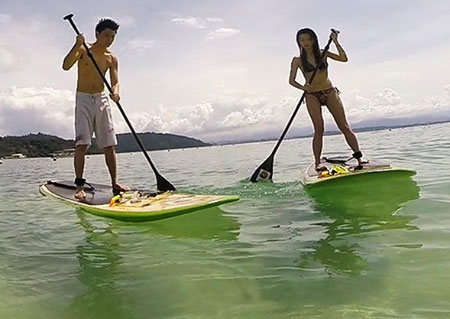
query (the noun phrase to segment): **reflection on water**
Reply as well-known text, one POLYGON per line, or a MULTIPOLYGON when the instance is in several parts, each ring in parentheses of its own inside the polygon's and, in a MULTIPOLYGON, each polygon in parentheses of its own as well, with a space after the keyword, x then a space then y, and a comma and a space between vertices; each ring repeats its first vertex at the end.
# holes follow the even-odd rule
MULTIPOLYGON (((449 134, 450 124, 420 128, 362 133, 361 139, 371 157, 417 168, 421 199, 414 181, 371 182, 365 195, 359 194, 360 186, 346 191, 344 185, 337 190, 305 191, 298 184, 299 166, 307 165, 311 158, 302 156, 310 140, 288 140, 277 160, 275 183, 270 185, 241 184, 237 181, 249 176, 260 162, 254 155, 271 151, 271 142, 186 150, 176 156, 166 157, 164 152, 153 152, 156 162, 166 164, 168 177, 180 188, 194 192, 240 194, 242 201, 221 207, 229 213, 215 211, 194 213, 157 222, 138 224, 118 222, 81 213, 90 225, 83 223, 70 206, 40 196, 36 183, 53 177, 72 178, 72 161, 40 159, 11 161, 0 166, 2 204, 0 230, 0 318, 243 318, 447 318, 450 310, 448 276, 449 225, 450 177, 448 167, 449 134)), ((125 184, 147 185, 154 180, 141 174, 149 168, 147 162, 119 154, 125 184)), ((102 181, 107 175, 103 156, 91 156, 87 173, 93 180, 102 181)), ((328 145, 337 150, 343 137, 328 135, 328 145)))
POLYGON ((419 188, 409 175, 388 175, 384 176, 380 174, 354 180, 350 183, 340 183, 317 188, 307 189, 307 193, 314 199, 317 210, 321 212, 327 220, 313 224, 323 226, 326 237, 314 243, 312 249, 302 254, 300 259, 299 266, 306 269, 312 262, 318 262, 325 267, 325 271, 330 274, 345 274, 355 276, 368 269, 368 265, 359 252, 361 248, 355 239, 355 235, 384 230, 399 229, 416 230, 417 226, 410 224, 415 217, 396 214, 404 204, 419 197, 419 188))
MULTIPOLYGON (((132 300, 146 298, 150 296, 130 296, 130 290, 138 292, 143 285, 150 284, 161 285, 151 281, 161 276, 157 269, 152 276, 152 263, 160 263, 154 258, 161 258, 161 253, 155 245, 154 241, 156 236, 162 235, 162 240, 169 238, 182 240, 186 238, 203 239, 236 240, 239 233, 240 224, 232 217, 225 215, 219 208, 215 207, 193 213, 153 222, 143 223, 125 223, 104 218, 93 217, 78 208, 79 224, 84 228, 86 236, 85 241, 76 248, 79 267, 77 278, 85 290, 73 299, 66 312, 70 318, 126 318, 133 317, 132 300), (157 255, 144 257, 139 252, 143 246, 148 246, 157 255), (135 268, 136 278, 124 275, 130 264, 135 268), (144 277, 139 277, 140 265, 142 261, 146 268, 144 277), (130 284, 130 280, 134 282, 134 288, 123 289, 130 284), (146 263, 141 259, 148 259, 146 263)), ((154 312, 169 313, 174 310, 166 302, 167 293, 164 282, 159 289, 151 290, 153 294, 147 304, 154 312)), ((165 257, 170 258, 171 252, 165 257)))
POLYGON ((143 224, 137 225, 137 227, 147 228, 153 233, 175 237, 207 239, 236 240, 239 234, 240 224, 235 218, 229 215, 225 215, 223 211, 217 207, 207 208, 193 213, 181 215, 174 218, 169 218, 143 224))
MULTIPOLYGON (((180 238, 214 239, 229 240, 236 240, 239 234, 240 224, 234 217, 226 214, 218 207, 213 207, 204 209, 187 214, 172 217, 153 221, 146 222, 132 223, 122 222, 106 218, 99 219, 118 225, 131 225, 140 231, 180 238)), ((84 211, 78 208, 78 215, 86 220, 85 216, 90 216, 84 211)), ((86 224, 82 221, 81 225, 86 224)))
POLYGON ((88 221, 83 213, 79 211, 80 224, 84 227, 86 234, 86 241, 76 248, 80 268, 76 278, 85 286, 85 291, 80 295, 74 298, 67 311, 68 317, 78 318, 82 317, 89 318, 126 318, 129 311, 126 306, 127 302, 117 281, 118 268, 122 262, 122 258, 120 252, 119 236, 114 232, 112 225, 108 225, 102 229, 97 228, 88 221), (79 314, 82 309, 83 314, 79 314))

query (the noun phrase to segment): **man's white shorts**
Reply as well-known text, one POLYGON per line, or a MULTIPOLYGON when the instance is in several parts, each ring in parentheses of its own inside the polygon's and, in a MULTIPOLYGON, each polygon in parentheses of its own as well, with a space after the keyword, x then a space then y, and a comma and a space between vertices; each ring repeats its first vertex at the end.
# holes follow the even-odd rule
POLYGON ((77 92, 76 95, 75 118, 75 139, 76 145, 91 145, 91 139, 94 131, 99 150, 109 146, 113 146, 117 144, 117 142, 114 130, 109 99, 106 93, 89 94, 81 92, 77 92))

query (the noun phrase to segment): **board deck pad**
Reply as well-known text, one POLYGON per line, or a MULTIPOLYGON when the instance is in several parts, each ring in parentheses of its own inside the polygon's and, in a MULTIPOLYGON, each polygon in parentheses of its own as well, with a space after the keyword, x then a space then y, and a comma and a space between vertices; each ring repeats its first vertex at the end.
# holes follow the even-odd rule
POLYGON ((320 172, 316 171, 314 163, 310 164, 306 169, 303 175, 302 184, 307 187, 326 184, 354 176, 359 176, 363 174, 388 173, 396 173, 400 174, 415 175, 414 171, 405 169, 395 168, 388 164, 384 164, 374 161, 368 161, 370 162, 359 167, 357 160, 353 159, 345 163, 340 163, 330 162, 323 158, 320 163, 327 168, 325 172, 320 172))
POLYGON ((85 185, 86 201, 80 202, 74 198, 76 187, 74 183, 65 181, 57 182, 48 182, 40 186, 40 192, 44 195, 54 197, 64 201, 69 204, 82 209, 95 215, 127 221, 147 221, 165 218, 187 213, 206 208, 219 205, 230 202, 237 201, 240 197, 232 195, 208 195, 192 194, 173 192, 158 193, 152 190, 142 190, 134 189, 123 193, 119 200, 112 204, 111 201, 114 195, 110 186, 92 183, 92 189, 89 185, 85 185))
MULTIPOLYGON (((99 184, 89 184, 93 186, 93 189, 88 185, 85 186, 86 199, 85 203, 91 205, 100 205, 109 204, 111 199, 114 195, 110 186, 103 185, 99 184)), ((69 181, 63 181, 61 182, 47 182, 46 186, 49 191, 59 196, 69 200, 74 200, 74 197, 76 186, 73 182, 69 181)))

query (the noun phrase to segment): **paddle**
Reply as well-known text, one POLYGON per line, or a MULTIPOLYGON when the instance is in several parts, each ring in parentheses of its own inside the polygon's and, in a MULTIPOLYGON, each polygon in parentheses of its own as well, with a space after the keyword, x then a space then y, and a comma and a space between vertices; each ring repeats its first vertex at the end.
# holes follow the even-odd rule
MULTIPOLYGON (((154 172, 157 180, 157 189, 163 192, 167 191, 176 190, 174 186, 161 175, 160 175, 155 166, 151 160, 144 146, 135 131, 132 125, 122 107, 119 102, 115 102, 119 109, 128 126, 134 137, 136 141, 154 172)), ((85 42, 82 43, 88 55, 109 91, 112 95, 113 93, 112 88, 101 71, 98 65, 85 42)), ((73 14, 69 14, 63 18, 63 19, 68 21, 74 29, 76 34, 79 35, 81 34, 72 19, 73 14)))
MULTIPOLYGON (((302 96, 286 126, 284 130, 269 157, 259 166, 253 174, 250 179, 251 182, 257 182, 272 179, 273 171, 273 167, 274 157, 280 145, 291 125, 300 107, 304 100, 306 94, 306 90, 302 96)), ((321 54, 320 59, 308 83, 312 83, 312 82, 325 55, 328 50, 330 45, 332 41, 331 35, 326 45, 321 54)), ((331 29, 331 33, 340 33, 337 30, 331 29)))

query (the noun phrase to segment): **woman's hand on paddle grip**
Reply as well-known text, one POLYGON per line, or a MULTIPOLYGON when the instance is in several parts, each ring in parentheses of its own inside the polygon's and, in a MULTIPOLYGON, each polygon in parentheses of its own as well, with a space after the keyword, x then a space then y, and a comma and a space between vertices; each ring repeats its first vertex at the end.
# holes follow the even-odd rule
POLYGON ((338 33, 336 32, 332 32, 330 36, 330 37, 334 43, 337 43, 338 41, 338 33))
POLYGON ((312 85, 308 83, 307 83, 303 86, 303 90, 307 93, 311 91, 312 89, 312 85))

